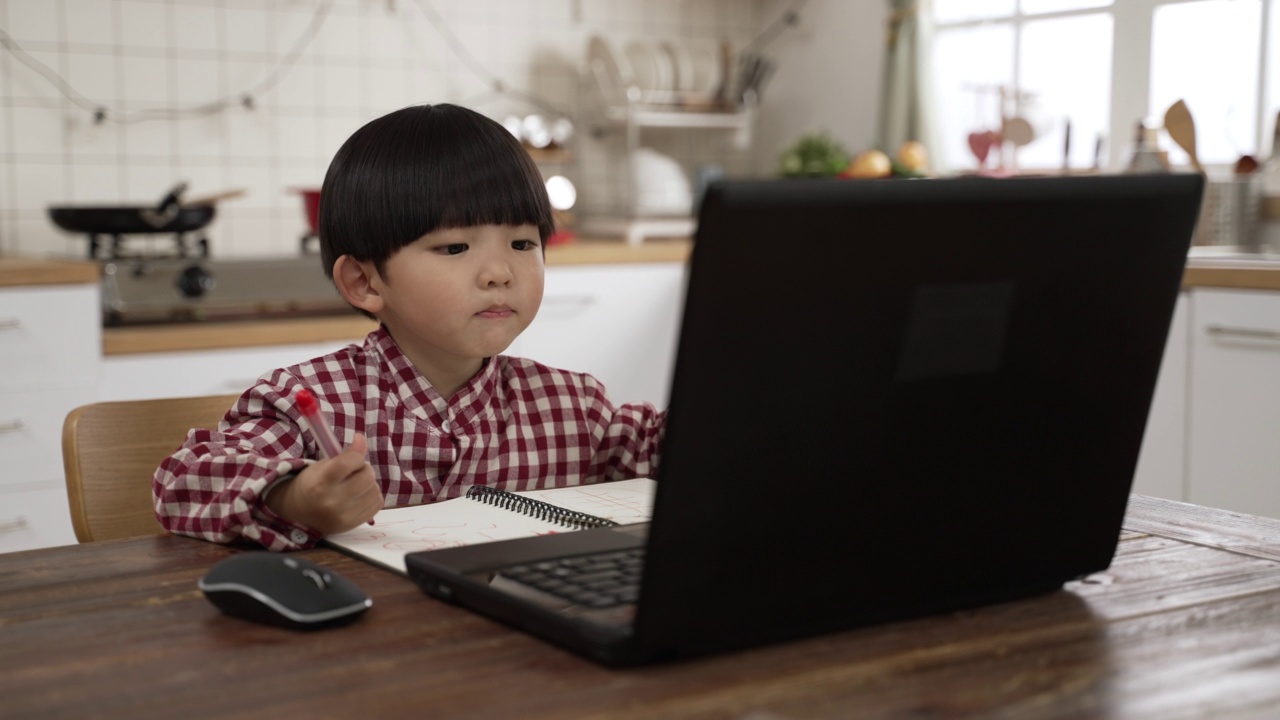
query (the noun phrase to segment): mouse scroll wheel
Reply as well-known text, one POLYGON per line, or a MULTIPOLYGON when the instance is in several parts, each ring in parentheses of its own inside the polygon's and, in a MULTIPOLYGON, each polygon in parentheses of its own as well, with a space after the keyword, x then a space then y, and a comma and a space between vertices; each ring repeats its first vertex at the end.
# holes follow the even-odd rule
POLYGON ((328 577, 320 573, 313 569, 308 568, 301 570, 302 574, 312 580, 316 584, 318 588, 323 589, 327 587, 328 583, 328 577))

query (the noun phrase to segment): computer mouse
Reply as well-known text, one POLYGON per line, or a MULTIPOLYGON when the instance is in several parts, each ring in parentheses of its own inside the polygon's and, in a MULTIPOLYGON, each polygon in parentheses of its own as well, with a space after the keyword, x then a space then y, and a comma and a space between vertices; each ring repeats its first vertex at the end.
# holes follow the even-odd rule
POLYGON ((219 561, 199 580, 198 587, 212 603, 230 615, 257 622, 298 629, 321 628, 352 621, 372 605, 372 600, 357 586, 346 578, 313 562, 286 554, 263 551, 252 551, 237 554, 219 561))

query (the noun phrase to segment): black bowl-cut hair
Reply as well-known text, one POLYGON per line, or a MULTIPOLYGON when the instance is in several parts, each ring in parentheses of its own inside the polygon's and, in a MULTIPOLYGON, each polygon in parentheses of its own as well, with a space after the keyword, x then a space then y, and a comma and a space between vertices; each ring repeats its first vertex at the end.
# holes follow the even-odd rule
POLYGON ((532 225, 538 228, 543 245, 554 229, 551 207, 540 172, 518 140, 501 124, 473 110, 450 104, 410 106, 372 120, 356 131, 338 150, 327 171, 321 190, 318 226, 322 262, 326 273, 332 278, 334 261, 347 254, 360 261, 372 261, 380 273, 385 273, 385 262, 397 251, 433 230, 482 225, 532 225))

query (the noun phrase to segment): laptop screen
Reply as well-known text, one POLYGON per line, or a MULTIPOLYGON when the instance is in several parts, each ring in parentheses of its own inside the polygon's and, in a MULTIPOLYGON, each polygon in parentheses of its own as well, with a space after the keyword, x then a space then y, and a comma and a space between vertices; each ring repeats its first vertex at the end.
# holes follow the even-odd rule
POLYGON ((719 642, 729 635, 751 642, 1043 592, 1108 565, 1114 552, 1198 207, 1201 175, 1016 179, 747 181, 716 185, 706 195, 694 249, 636 631, 658 646, 719 642))

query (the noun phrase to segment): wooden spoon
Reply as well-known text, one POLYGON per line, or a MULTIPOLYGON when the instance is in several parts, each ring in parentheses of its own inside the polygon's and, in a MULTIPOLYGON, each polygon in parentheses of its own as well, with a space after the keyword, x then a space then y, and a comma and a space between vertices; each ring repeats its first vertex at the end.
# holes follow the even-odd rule
POLYGON ((1183 100, 1179 100, 1169 107, 1164 116, 1164 125, 1171 138, 1188 154, 1191 163, 1195 170, 1204 173, 1203 167, 1198 159, 1196 148, 1196 134, 1194 122, 1188 108, 1183 100))

